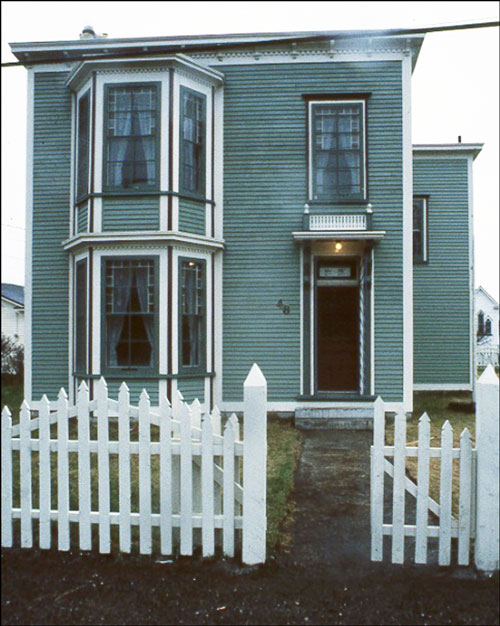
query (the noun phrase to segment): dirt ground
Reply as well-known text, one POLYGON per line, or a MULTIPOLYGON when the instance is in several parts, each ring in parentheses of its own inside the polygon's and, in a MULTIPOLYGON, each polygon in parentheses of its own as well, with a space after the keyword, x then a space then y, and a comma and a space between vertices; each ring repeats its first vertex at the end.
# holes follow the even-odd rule
POLYGON ((263 566, 251 568, 243 567, 236 561, 190 558, 169 562, 166 558, 30 551, 17 549, 2 551, 2 624, 393 624, 499 624, 498 577, 481 578, 470 568, 381 564, 369 562, 369 493, 368 469, 370 434, 357 431, 305 432, 294 494, 295 508, 290 549, 280 551, 263 566))

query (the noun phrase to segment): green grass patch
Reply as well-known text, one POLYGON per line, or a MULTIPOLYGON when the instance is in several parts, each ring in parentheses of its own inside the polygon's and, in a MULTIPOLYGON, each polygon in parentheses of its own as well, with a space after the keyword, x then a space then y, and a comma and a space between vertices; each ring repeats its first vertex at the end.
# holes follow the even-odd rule
MULTIPOLYGON (((418 446, 418 426, 421 415, 426 411, 430 420, 430 447, 441 447, 441 430, 447 419, 453 428, 453 447, 460 447, 460 437, 463 430, 467 428, 471 435, 473 447, 475 443, 475 414, 472 410, 472 392, 415 392, 413 416, 407 419, 407 433, 406 440, 408 446, 418 446)), ((438 502, 440 498, 440 458, 430 458, 429 495, 438 502)), ((459 459, 454 459, 453 464, 453 475, 452 508, 455 516, 458 512, 459 480, 459 459)), ((417 458, 406 458, 406 468, 408 476, 416 483, 418 477, 417 467, 418 463, 417 458)), ((394 420, 390 418, 386 420, 386 445, 392 445, 394 441, 394 420)))
POLYGON ((294 426, 292 420, 275 419, 271 417, 268 421, 267 435, 268 447, 267 470, 267 549, 268 553, 273 553, 280 547, 286 547, 290 541, 290 533, 284 521, 293 514, 292 506, 289 497, 294 485, 294 476, 300 450, 300 436, 298 430, 294 426))

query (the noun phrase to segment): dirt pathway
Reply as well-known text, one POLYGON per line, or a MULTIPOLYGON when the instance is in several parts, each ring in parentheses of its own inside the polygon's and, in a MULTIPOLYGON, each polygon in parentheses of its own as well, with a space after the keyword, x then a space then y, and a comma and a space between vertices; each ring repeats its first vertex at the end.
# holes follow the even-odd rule
POLYGON ((237 563, 221 560, 205 561, 193 558, 165 564, 164 559, 134 556, 126 557, 88 554, 9 550, 2 551, 2 624, 9 624, 416 624, 498 624, 498 579, 480 580, 469 570, 420 566, 392 566, 369 563, 369 449, 371 434, 361 431, 305 432, 295 489, 296 511, 292 544, 289 553, 282 553, 259 568, 241 568, 237 563))

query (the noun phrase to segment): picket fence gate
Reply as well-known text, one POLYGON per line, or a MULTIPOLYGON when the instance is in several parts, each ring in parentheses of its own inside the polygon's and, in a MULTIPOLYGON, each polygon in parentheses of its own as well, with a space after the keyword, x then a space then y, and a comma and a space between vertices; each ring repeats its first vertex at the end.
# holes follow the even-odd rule
POLYGON ((460 435, 460 448, 453 447, 453 429, 447 420, 442 427, 440 447, 430 446, 430 417, 424 412, 419 421, 417 446, 406 444, 406 414, 401 410, 396 413, 394 425, 394 446, 385 446, 385 421, 384 402, 379 396, 375 403, 373 444, 371 448, 371 560, 383 561, 383 537, 388 534, 391 538, 391 559, 393 563, 403 563, 405 559, 405 537, 414 537, 414 563, 428 563, 428 537, 438 538, 438 565, 450 565, 452 560, 452 538, 457 538, 457 565, 470 565, 471 538, 475 538, 475 565, 482 571, 498 571, 498 525, 499 503, 498 474, 499 463, 498 448, 498 380, 490 364, 478 381, 476 411, 476 449, 472 448, 471 436, 467 428, 460 435), (440 458, 439 504, 429 496, 429 462, 431 458, 440 458), (452 516, 453 462, 456 458, 459 462, 458 490, 458 517, 452 516), (392 477, 392 502, 388 512, 384 504, 384 474, 392 477), (416 498, 416 516, 408 524, 405 503, 407 492, 416 498), (406 475, 406 457, 417 458, 417 483, 406 475), (439 520, 437 524, 429 524, 429 511, 439 520), (391 523, 384 523, 384 515, 390 513, 391 523))
POLYGON ((109 398, 104 377, 97 382, 94 399, 90 400, 88 386, 83 381, 79 388, 76 405, 70 407, 65 389, 60 390, 57 402, 50 402, 44 394, 39 405, 38 418, 32 419, 28 402, 22 402, 19 424, 13 426, 10 411, 6 406, 2 412, 2 547, 13 546, 13 519, 20 519, 20 546, 27 548, 33 547, 33 520, 39 520, 39 547, 48 550, 52 542, 51 521, 57 522, 57 549, 65 551, 70 549, 70 522, 78 522, 80 550, 92 550, 92 525, 97 526, 99 553, 111 552, 111 525, 119 525, 119 550, 128 554, 132 547, 132 526, 139 527, 139 553, 152 554, 152 527, 160 527, 160 554, 170 555, 174 552, 173 529, 178 528, 178 547, 180 555, 192 555, 194 550, 193 529, 200 528, 202 553, 206 558, 215 555, 215 529, 221 529, 223 554, 231 557, 235 555, 235 531, 241 530, 242 562, 249 564, 265 562, 266 518, 266 381, 258 366, 254 364, 244 384, 244 440, 236 415, 231 415, 221 433, 221 415, 217 407, 203 415, 197 399, 189 406, 178 392, 172 406, 166 397, 160 399, 159 411, 152 410, 147 392, 143 389, 137 406, 131 406, 127 384, 122 383, 117 401, 109 398), (77 453, 78 481, 78 509, 70 511, 70 453, 77 453), (118 510, 110 510, 110 457, 118 455, 118 510), (159 456, 159 513, 152 512, 152 487, 151 464, 153 456, 159 456), (138 511, 131 511, 131 455, 138 455, 138 511), (39 487, 39 509, 32 506, 32 451, 38 451, 39 487), (51 453, 57 453, 57 509, 51 508, 51 453), (19 451, 19 485, 13 483, 13 451, 19 451), (109 417, 118 418, 118 438, 109 440, 109 417), (92 485, 91 454, 97 455, 97 482, 92 485), (78 439, 69 438, 69 420, 77 420, 78 439), (151 424, 159 428, 159 441, 151 441, 151 424), (14 487, 20 494, 20 507, 13 508, 14 487), (96 439, 91 438, 92 415, 97 419, 96 439), (97 488, 97 510, 92 509, 92 489, 97 488), (138 441, 131 440, 131 429, 138 426, 138 441), (57 424, 57 437, 51 438, 51 424, 57 424), (34 439, 31 433, 37 429, 40 437, 34 439))

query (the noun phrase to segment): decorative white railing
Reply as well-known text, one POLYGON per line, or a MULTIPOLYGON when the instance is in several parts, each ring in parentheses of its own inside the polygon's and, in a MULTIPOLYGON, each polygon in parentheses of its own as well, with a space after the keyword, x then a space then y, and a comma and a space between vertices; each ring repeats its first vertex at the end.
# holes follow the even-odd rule
POLYGON ((367 226, 366 215, 351 215, 310 215, 309 220, 309 229, 315 231, 336 231, 366 230, 367 226))
POLYGON ((499 367, 499 346, 478 346, 476 353, 476 365, 479 367, 485 367, 490 364, 495 367, 499 367))

